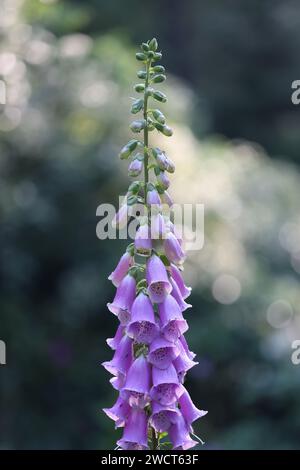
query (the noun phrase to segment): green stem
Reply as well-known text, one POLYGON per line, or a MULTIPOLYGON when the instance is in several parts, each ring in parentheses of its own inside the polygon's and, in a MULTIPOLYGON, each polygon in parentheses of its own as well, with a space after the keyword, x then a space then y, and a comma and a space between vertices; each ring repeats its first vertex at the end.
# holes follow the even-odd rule
MULTIPOLYGON (((147 196, 147 184, 149 180, 148 167, 148 127, 149 126, 145 125, 144 130, 144 201, 146 206, 147 204, 146 200, 147 196)), ((148 96, 148 92, 147 94, 149 83, 149 72, 151 65, 151 60, 148 60, 146 66, 146 77, 145 84, 144 101, 144 105, 143 116, 147 124, 147 118, 148 96)))
MULTIPOLYGON (((147 184, 149 180, 148 161, 148 126, 146 125, 144 128, 144 203, 147 209, 147 184)), ((144 97, 144 103, 143 116, 147 124, 148 109, 148 92, 147 94, 149 83, 149 73, 151 65, 151 59, 147 61, 146 68, 145 90, 144 97)), ((152 450, 157 450, 159 446, 158 440, 155 429, 151 427, 151 446, 152 450)), ((149 210, 148 212, 148 218, 150 217, 149 210)))
POLYGON ((154 428, 151 428, 151 444, 152 444, 151 446, 152 450, 158 450, 159 448, 159 444, 158 439, 156 434, 156 430, 155 432, 154 428))

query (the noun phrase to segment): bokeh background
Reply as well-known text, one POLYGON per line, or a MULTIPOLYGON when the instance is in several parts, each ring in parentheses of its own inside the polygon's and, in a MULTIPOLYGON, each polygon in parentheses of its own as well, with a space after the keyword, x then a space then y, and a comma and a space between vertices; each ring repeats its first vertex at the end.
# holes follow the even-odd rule
POLYGON ((300 337, 300 235, 299 108, 291 103, 291 81, 299 79, 300 11, 298 0, 227 0, 170 0, 145 2, 140 0, 0 0, 0 78, 7 86, 7 103, 0 108, 0 338, 7 343, 7 366, 0 366, 0 449, 112 449, 119 433, 100 409, 113 403, 115 394, 100 363, 112 357, 104 339, 113 335, 117 322, 105 308, 114 291, 107 278, 127 243, 123 241, 99 241, 96 237, 96 207, 103 202, 115 202, 127 189, 126 164, 116 158, 119 150, 129 137, 130 99, 138 65, 133 57, 137 44, 156 35, 164 55, 163 61, 169 73, 165 90, 170 98, 165 110, 175 131, 173 139, 164 139, 165 147, 177 165, 171 192, 177 201, 205 203, 205 245, 201 251, 189 254, 185 272, 186 279, 193 287, 193 310, 186 313, 191 326, 187 337, 201 364, 190 372, 186 383, 197 405, 210 413, 194 427, 210 449, 299 449, 300 435, 300 367, 291 364, 292 342, 300 337))

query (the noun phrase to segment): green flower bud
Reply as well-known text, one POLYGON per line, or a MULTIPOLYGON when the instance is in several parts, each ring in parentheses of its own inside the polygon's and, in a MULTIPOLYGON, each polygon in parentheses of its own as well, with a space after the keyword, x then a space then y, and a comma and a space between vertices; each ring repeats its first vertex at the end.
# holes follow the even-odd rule
POLYGON ((155 128, 153 120, 150 118, 148 118, 147 122, 147 126, 149 131, 153 131, 155 128))
POLYGON ((139 99, 134 101, 131 108, 131 112, 132 114, 136 114, 143 109, 143 105, 144 103, 143 99, 139 99))
POLYGON ((133 194, 137 194, 139 192, 141 185, 141 183, 137 181, 135 181, 131 183, 128 189, 128 193, 129 192, 133 194))
POLYGON ((153 72, 158 73, 165 73, 165 68, 161 65, 157 65, 152 68, 153 72))
POLYGON ((171 128, 170 127, 166 125, 162 125, 162 124, 156 122, 155 125, 156 129, 162 133, 166 136, 172 136, 173 132, 171 128))
POLYGON ((146 71, 141 70, 137 72, 137 74, 138 78, 142 79, 146 79, 147 74, 146 71))
POLYGON ((149 45, 146 43, 142 43, 141 48, 144 52, 148 52, 149 50, 149 45))
POLYGON ((137 84, 134 86, 134 90, 139 93, 144 92, 145 88, 145 85, 143 84, 137 84))
POLYGON ((153 60, 161 60, 162 56, 162 53, 158 52, 155 52, 154 55, 153 60))
POLYGON ((154 59, 155 53, 153 51, 149 51, 147 54, 148 58, 150 59, 154 59))
POLYGON ((131 139, 121 150, 119 156, 122 159, 127 159, 136 148, 138 144, 138 140, 134 139, 131 139))
POLYGON ((132 195, 128 197, 127 200, 127 205, 130 206, 137 203, 138 201, 137 196, 133 195, 132 195))
POLYGON ((137 133, 141 132, 144 129, 145 125, 145 120, 134 120, 130 125, 130 130, 131 128, 132 132, 137 133))
POLYGON ((139 61, 145 61, 146 59, 146 55, 144 53, 140 52, 139 52, 137 53, 136 54, 136 59, 139 61))
POLYGON ((165 118, 164 114, 158 109, 156 109, 152 111, 152 114, 153 116, 156 120, 157 121, 162 124, 165 124, 165 118))
POLYGON ((160 83, 165 81, 166 80, 166 76, 162 74, 157 74, 159 75, 155 75, 152 79, 153 82, 156 83, 160 83))
POLYGON ((152 51, 156 51, 158 47, 158 43, 156 39, 157 38, 153 38, 149 43, 149 49, 152 51))
POLYGON ((153 98, 157 100, 158 101, 165 103, 167 100, 166 95, 163 93, 159 91, 153 91, 152 94, 153 98))

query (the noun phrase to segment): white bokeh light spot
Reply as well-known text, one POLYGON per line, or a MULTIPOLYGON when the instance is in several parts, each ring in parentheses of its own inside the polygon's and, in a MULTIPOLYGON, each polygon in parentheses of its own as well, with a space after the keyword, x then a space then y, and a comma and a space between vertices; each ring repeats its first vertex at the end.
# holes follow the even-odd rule
POLYGON ((237 301, 241 294, 241 285, 238 279, 232 275, 226 274, 222 274, 217 277, 213 284, 212 291, 214 298, 219 302, 223 304, 231 304, 237 301))

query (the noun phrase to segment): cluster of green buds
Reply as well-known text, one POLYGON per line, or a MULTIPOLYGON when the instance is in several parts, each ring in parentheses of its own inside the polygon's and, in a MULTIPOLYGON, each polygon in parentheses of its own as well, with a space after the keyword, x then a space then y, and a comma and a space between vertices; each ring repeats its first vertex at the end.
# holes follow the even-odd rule
POLYGON ((167 173, 172 173, 176 170, 173 162, 168 158, 162 150, 156 147, 150 148, 148 142, 148 133, 155 130, 168 137, 174 133, 171 128, 166 122, 165 114, 160 110, 154 102, 165 103, 167 100, 166 94, 155 88, 156 84, 163 83, 166 79, 165 68, 157 63, 162 57, 161 52, 158 52, 158 45, 157 41, 154 37, 152 40, 141 44, 141 51, 136 53, 136 59, 144 65, 144 69, 137 72, 137 77, 143 81, 134 85, 134 90, 144 96, 134 99, 131 108, 131 113, 135 115, 141 114, 141 117, 132 121, 130 125, 131 131, 136 134, 143 133, 143 139, 131 139, 121 150, 119 155, 121 159, 127 159, 131 158, 128 171, 129 176, 135 178, 139 176, 144 168, 144 184, 136 184, 129 189, 127 201, 131 204, 135 203, 139 198, 141 189, 144 191, 144 201, 146 204, 147 198, 147 189, 153 191, 153 188, 162 196, 163 202, 172 205, 171 199, 166 191, 169 187, 170 183, 167 173), (149 170, 153 170, 155 177, 155 185, 149 186, 148 182, 149 178, 149 170), (151 107, 148 103, 151 98, 151 107))

